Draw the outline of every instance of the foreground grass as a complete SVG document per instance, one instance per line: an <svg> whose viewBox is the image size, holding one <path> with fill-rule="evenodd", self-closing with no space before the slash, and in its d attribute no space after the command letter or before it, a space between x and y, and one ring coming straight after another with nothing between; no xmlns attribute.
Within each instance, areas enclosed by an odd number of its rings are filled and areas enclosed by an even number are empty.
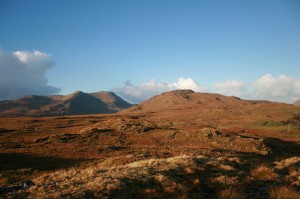
<svg viewBox="0 0 300 199"><path fill-rule="evenodd" d="M196 155L183 155L167 158L151 158L133 162L122 165L109 165L116 157L108 158L104 161L85 168L74 168L46 173L33 179L35 185L27 189L22 189L15 193L10 193L5 195L6 198L115 198L226 198L233 199L237 198L241 199L250 197L255 198L299 198L300 176L295 164L299 162L297 157L280 161L274 163L275 167L260 165L255 167L245 160L240 159L237 155L225 156L220 154L219 156ZM283 185L289 182L289 187Z"/></svg>
<svg viewBox="0 0 300 199"><path fill-rule="evenodd" d="M279 177L278 176L275 172L274 169L272 169L264 165L261 165L257 167L252 170L251 171L250 173L252 177L254 177L260 180L271 181L271 180L275 180Z"/></svg>
<svg viewBox="0 0 300 199"><path fill-rule="evenodd" d="M230 187L225 189L224 189L220 191L218 195L219 199L243 199L247 198L245 194L246 193L244 193L239 190L238 190L234 187Z"/></svg>
<svg viewBox="0 0 300 199"><path fill-rule="evenodd" d="M286 186L282 186L280 187L275 187L269 190L269 198L272 199L300 199L300 192L290 187Z"/></svg>

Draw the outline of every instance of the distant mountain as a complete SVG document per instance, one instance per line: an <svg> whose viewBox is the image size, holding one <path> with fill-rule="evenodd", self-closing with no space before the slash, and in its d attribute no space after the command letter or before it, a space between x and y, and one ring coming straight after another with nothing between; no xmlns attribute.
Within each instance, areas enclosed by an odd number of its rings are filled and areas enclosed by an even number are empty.
<svg viewBox="0 0 300 199"><path fill-rule="evenodd" d="M106 92L86 93L79 91L70 94L65 96L61 95L43 96L35 96L37 95L26 96L17 100L12 100L0 101L0 116L44 116L67 115L87 114L110 113L114 113L128 108L133 106L112 92Z"/></svg>
<svg viewBox="0 0 300 199"><path fill-rule="evenodd" d="M300 99L298 100L296 100L293 104L293 105L298 106L300 106Z"/></svg>

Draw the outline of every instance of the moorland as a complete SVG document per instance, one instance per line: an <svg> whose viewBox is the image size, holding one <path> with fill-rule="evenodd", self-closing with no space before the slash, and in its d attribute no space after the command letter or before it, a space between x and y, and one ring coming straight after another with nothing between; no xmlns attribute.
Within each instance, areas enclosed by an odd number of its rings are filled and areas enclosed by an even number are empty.
<svg viewBox="0 0 300 199"><path fill-rule="evenodd" d="M7 198L225 198L300 198L300 107L289 104L267 101L249 100L209 93L199 93L188 90L177 90L164 93L132 107L113 114L101 114L31 117L1 116L0 121L0 197Z"/></svg>

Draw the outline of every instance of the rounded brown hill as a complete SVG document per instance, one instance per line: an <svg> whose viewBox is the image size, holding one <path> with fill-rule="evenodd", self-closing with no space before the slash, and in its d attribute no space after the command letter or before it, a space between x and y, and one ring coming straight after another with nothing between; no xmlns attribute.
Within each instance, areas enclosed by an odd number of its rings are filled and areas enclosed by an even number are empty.
<svg viewBox="0 0 300 199"><path fill-rule="evenodd" d="M292 113L296 111L293 105L289 104L259 100L245 100L232 96L226 96L218 94L195 92L191 90L176 90L174 91L166 92L153 97L148 100L141 103L121 112L123 114L133 115L135 117L143 117L149 121L168 121L178 125L195 124L199 127L218 126L251 126L259 124L264 125L268 125L270 121L276 124L288 120L293 115L286 112Z"/></svg>
<svg viewBox="0 0 300 199"><path fill-rule="evenodd" d="M191 90L175 90L173 91L169 91L153 97L146 101L145 101L126 110L123 112L142 112L153 111L172 110L195 109L211 108L228 109L233 109L239 106L253 105L259 103L266 103L266 101L256 101L242 100L238 97L230 96L230 97L218 94L209 93L205 93L195 92Z"/></svg>

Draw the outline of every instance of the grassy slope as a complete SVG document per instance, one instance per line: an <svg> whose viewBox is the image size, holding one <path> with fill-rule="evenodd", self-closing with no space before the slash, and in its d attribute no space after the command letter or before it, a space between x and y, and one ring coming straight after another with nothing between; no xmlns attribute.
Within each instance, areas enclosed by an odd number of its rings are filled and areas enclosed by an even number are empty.
<svg viewBox="0 0 300 199"><path fill-rule="evenodd" d="M27 190L23 189L18 192L18 196L35 198L54 197L104 197L113 198L120 197L127 198L138 197L155 198L159 197L166 198L193 198L222 197L227 194L238 194L238 198L247 197L257 194L257 198L271 197L279 191L290 190L291 192L299 190L299 172L298 159L283 160L296 156L300 157L299 142L299 128L294 120L296 113L300 111L300 107L277 104L260 104L237 109L208 108L172 110L159 110L151 112L136 111L117 115L100 115L34 118L0 118L0 187L6 187L20 184L23 180L32 179L38 186L34 186ZM264 146L269 149L268 154L264 153ZM14 197L11 192L4 197ZM216 133L214 128L219 129L220 134ZM270 176L269 180L262 176ZM36 141L42 138L46 141ZM276 188L282 186L286 188Z"/></svg>

